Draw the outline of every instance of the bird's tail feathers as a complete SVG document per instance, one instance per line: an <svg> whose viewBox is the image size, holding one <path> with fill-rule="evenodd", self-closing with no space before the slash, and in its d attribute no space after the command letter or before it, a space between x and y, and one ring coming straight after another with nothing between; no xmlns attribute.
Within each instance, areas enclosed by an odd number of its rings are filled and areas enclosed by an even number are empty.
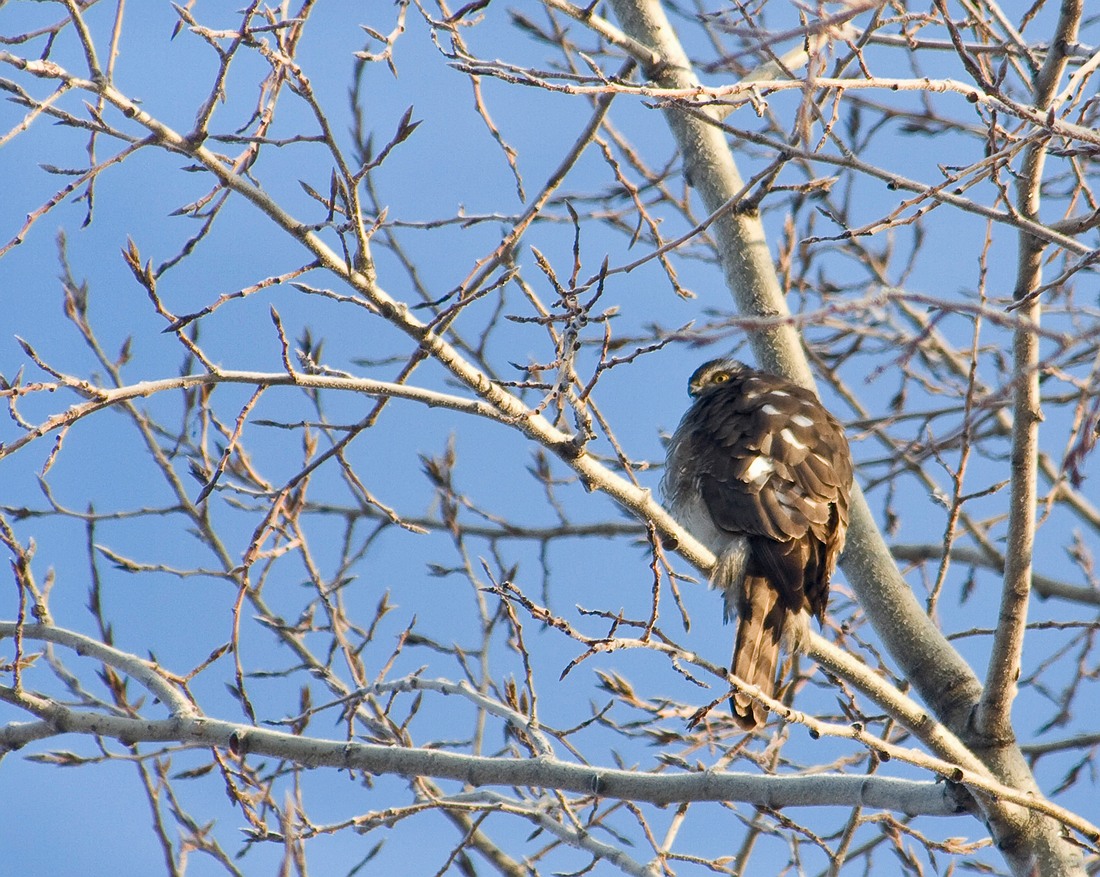
<svg viewBox="0 0 1100 877"><path fill-rule="evenodd" d="M738 624L732 666L732 673L743 681L757 687L764 695L775 697L779 649L789 613L783 605L775 588L763 577L746 575L738 604ZM738 692L730 700L731 711L738 723L748 731L766 721L767 709L747 694Z"/></svg>

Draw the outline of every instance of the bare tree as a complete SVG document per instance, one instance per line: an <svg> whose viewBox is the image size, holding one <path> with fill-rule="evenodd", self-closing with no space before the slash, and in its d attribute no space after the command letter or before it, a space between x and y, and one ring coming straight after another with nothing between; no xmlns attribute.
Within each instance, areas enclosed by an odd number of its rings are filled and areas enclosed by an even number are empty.
<svg viewBox="0 0 1100 877"><path fill-rule="evenodd" d="M1098 862L1100 831L1095 824L1098 589L1092 560L1100 519L1085 482L1098 429L1096 120L1100 25L1080 1L1010 11L993 2L795 4L544 0L540 3L259 4L234 12L201 4L0 3L5 201L0 217L3 394L10 416L0 444L0 531L13 571L3 610L2 766L24 810L17 853L91 858L132 847L173 875L199 869L416 873L922 873L966 864L1016 875L1080 874ZM733 351L810 386L846 425L858 466L847 546L824 628L786 662L780 701L731 676L720 599L702 586L715 559L661 507L656 490L666 435L686 406L685 379L704 358ZM770 721L746 735L724 708L733 688L764 701ZM148 812L144 836L116 817L120 804ZM43 852L59 813L76 829ZM49 818L32 814L39 787L51 795ZM81 808L84 793L112 806Z"/></svg>

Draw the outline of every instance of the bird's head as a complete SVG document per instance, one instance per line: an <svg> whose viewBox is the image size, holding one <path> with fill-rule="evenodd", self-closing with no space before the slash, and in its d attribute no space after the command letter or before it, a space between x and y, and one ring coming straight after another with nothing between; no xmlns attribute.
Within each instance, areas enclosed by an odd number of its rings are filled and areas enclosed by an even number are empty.
<svg viewBox="0 0 1100 877"><path fill-rule="evenodd" d="M689 380L688 389L689 395L693 398L697 398L713 389L720 387L737 377L743 375L752 370L743 363L737 360L729 358L722 358L709 361L701 366L694 372Z"/></svg>

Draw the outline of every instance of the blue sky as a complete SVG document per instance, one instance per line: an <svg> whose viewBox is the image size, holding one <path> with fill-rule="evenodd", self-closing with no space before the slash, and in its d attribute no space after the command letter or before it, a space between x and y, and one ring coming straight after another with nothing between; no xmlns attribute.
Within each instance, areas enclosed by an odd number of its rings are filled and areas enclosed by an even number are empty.
<svg viewBox="0 0 1100 877"><path fill-rule="evenodd" d="M0 461L0 499L22 542L34 539L37 580L54 573L51 607L56 624L99 636L86 603L96 575L116 645L185 673L230 638L236 589L221 576L125 572L88 547L88 539L136 562L205 571L218 564L181 514L121 515L176 503L130 420L103 411L70 429L44 481L60 507L109 515L92 533L73 515L51 514L39 480L54 443L49 436ZM101 380L103 369L63 315L57 235L63 231L73 276L88 283L91 321L109 357L131 341L126 382L176 376L186 355L120 256L130 239L155 266L174 256L200 224L174 212L208 193L213 182L182 156L149 147L97 177L93 220L70 197L43 216L0 261L0 374L45 381L15 338L24 338L54 369ZM396 299L418 302L417 281L432 299L449 294L494 246L524 206L502 150L475 111L469 79L434 46L422 18L411 8L394 56L397 74L376 63L363 75L360 108L377 150L390 139L408 107L420 125L371 178L403 252L375 246L380 283ZM123 760L68 770L26 759L58 748L96 757L94 742L69 736L39 743L0 762L0 785L19 806L19 820L4 820L0 840L13 874L61 874L79 860L83 874L148 874L164 867L136 770ZM537 449L514 430L449 411L396 400L349 449L348 461L373 495L413 519L439 508L421 461L455 445L455 485L480 511L527 526L553 526L558 516L531 474ZM278 284L221 307L201 322L199 341L211 360L226 368L281 372L281 349L269 313L275 307L290 338L323 338L326 367L391 381L416 345L367 310ZM867 355L845 357L841 375L870 416L885 415L909 367L907 410L958 405L959 393L920 384L937 367L905 355L896 338L915 331L881 295L863 256L852 246L821 244L812 279L837 290L831 299L791 293L791 307L819 315L806 333L828 359L858 336ZM477 647L476 607L484 597L463 574L432 575L461 563L449 535L388 529L369 542L342 593L349 618L368 626L384 592L395 606L363 654L370 673L378 671L406 627L446 645ZM863 242L887 264L886 275L957 347L969 345L983 240L991 233L984 281L991 299L1011 294L1016 232L941 205L927 221L887 230ZM471 568L518 565L517 583L594 636L603 628L576 607L645 619L650 607L649 553L637 537L568 539L541 552L528 540L470 538ZM158 278L160 300L178 316L305 264L310 257L244 199L231 198L193 254ZM170 37L176 18L169 3L127 5L114 84L180 133L189 131L215 74L216 55L192 32ZM738 334L727 332L707 348L678 343L606 373L594 397L631 460L656 463L686 404L686 378L702 359L731 350L751 358ZM654 331L730 316L732 303L706 246L673 256L680 281L695 297L679 298L656 261L609 279L599 307L617 309L611 324L623 356ZM527 621L545 722L566 728L584 721L603 698L595 671L624 673L651 695L701 703L715 695L688 684L662 657L637 650L596 657L558 680L578 646ZM527 198L540 189L592 112L588 100L483 78L485 104L517 158ZM348 96L356 51L377 47L357 25L389 31L398 8L353 9L321 3L310 19L298 58L344 149L351 146ZM6 182L0 209L0 247L69 178L43 169L85 167L87 136L41 118L0 147ZM348 873L380 839L386 843L362 873L435 873L461 837L435 813L365 837L345 831L309 841L313 873ZM899 514L896 542L938 542L945 529L944 505L911 475L882 486L896 461L860 427L849 432L875 512ZM270 388L250 416L244 433L252 465L279 486L303 466L301 430L276 426L320 417L306 393ZM323 222L324 213L301 184L327 195L332 162L314 143L264 149L252 173L263 189L303 222ZM943 168L980 160L981 138L893 135L872 138L858 158L934 184ZM403 778L375 777L373 785L320 769L302 778L302 795L315 822L335 822L409 798ZM1086 340L1063 351L1050 341L1052 392L1068 392L1067 374L1086 382L1096 306L1095 277L1083 273L1072 297L1054 300L1048 328ZM310 487L312 556L326 577L338 572L352 494L332 464L318 471ZM555 298L530 249L536 246L563 279L572 271L575 232L559 199L525 237L515 259L523 280L546 302ZM555 56L493 3L464 35L475 55L546 69ZM724 663L733 632L721 624L718 597L699 586L682 586L692 626L685 631L666 593L660 623L683 645ZM981 571L963 600L970 569L953 567L938 618L950 633L995 624L998 578ZM651 168L675 161L667 125L651 101L620 96L610 118ZM580 235L581 278L652 251L651 238L590 218ZM217 837L231 855L240 850L243 822L216 772L176 784L192 814L218 820ZM211 129L224 135L247 128L267 67L245 50L233 65ZM501 321L484 350L502 378L520 379L510 363L549 362L554 352L537 324ZM1077 585L1091 584L1067 555L1076 533L1090 546L1097 535L1059 508L1038 532L1042 571ZM230 556L240 558L265 508L263 498L225 488L209 504ZM312 597L304 562L293 553L270 568L263 595L287 620L295 620ZM326 695L302 673L253 679L248 686L264 721L293 715L303 683ZM721 855L732 812L711 804L694 808L678 842L697 855ZM591 146L559 190L583 214L593 198L616 184L608 162ZM416 744L470 734L473 711L428 698L412 726ZM886 214L904 197L873 180L842 178L835 193L858 223ZM586 757L652 768L662 750L597 728L582 734ZM207 714L243 722L227 660L196 677L192 691ZM251 672L291 667L293 657L245 612L241 659ZM472 341L497 312L531 316L518 284L469 306L455 328ZM572 481L555 489L573 523L629 520L612 502ZM978 493L1008 477L1005 439L984 440L967 473L967 492ZM1009 334L990 319L983 327L981 373L994 388L1006 381ZM137 405L197 443L203 438L180 393L142 399ZM5 35L61 19L62 6L11 1L4 6ZM401 654L393 673L460 674L455 658L423 646ZM269 136L288 137L314 126L308 107L287 92ZM1053 712L1040 687L1026 689L1016 712L1020 734L1030 736ZM1049 410L1043 445L1057 462L1066 453L1073 401ZM321 404L331 423L354 424L374 403L365 397L328 393ZM850 750L794 731L791 763L828 761ZM64 391L21 399L20 415L37 422L78 400ZM896 440L926 441L952 431L958 417L891 426ZM230 429L252 388L218 387L212 409ZM777 253L792 201L778 196L763 206L771 246ZM1035 619L1091 619L1090 608L1050 600L1033 606ZM440 366L426 362L414 384L469 397ZM279 847L260 844L237 864L244 873L265 872L279 862ZM51 59L77 72L85 69L70 27L53 46ZM490 648L496 678L523 670L499 632ZM1053 630L1029 638L1025 662L1031 670L1057 649ZM114 11L101 2L85 14L95 39L106 47ZM238 12L198 6L194 13L209 27L237 27ZM1044 758L1040 780L1049 791L1077 756ZM979 118L960 96L935 104L944 115L977 124ZM836 235L828 217L803 204L798 227ZM590 325L578 363L590 370L598 359L601 328ZM968 637L959 648L984 673L988 637ZM979 518L1003 513L1004 490L966 506ZM860 418L856 408L823 383L826 402L846 422ZM763 165L760 150L739 143L736 159L746 177ZM331 710L310 726L318 736L341 738L344 730ZM656 207L666 239L688 229L682 215ZM518 821L491 825L518 850L529 826ZM53 86L6 68L0 74L43 97ZM759 862L787 862L786 843L765 837ZM869 49L880 75L905 73L897 56ZM171 774L206 764L208 752L175 753ZM769 97L772 112L787 120L800 97L792 92ZM1087 814L1093 793L1082 784L1059 800ZM93 661L62 657L101 696ZM194 500L201 488L181 454L174 468ZM0 104L0 131L11 131L25 111ZM553 862L561 870L582 868L587 856L566 850ZM1055 736L1095 729L1088 716L1077 713ZM944 822L923 826L939 838L974 831ZM836 708L825 686L804 696L823 711ZM196 856L187 874L224 873L212 860ZM347 539L364 544L375 523L359 519ZM656 491L660 467L642 465L638 480ZM35 683L61 697L59 681L36 668ZM45 43L40 39L4 50L34 58ZM734 128L759 125L748 107L728 119ZM934 565L909 575L920 599ZM70 94L58 104L80 116L86 95ZM316 270L302 281L348 294ZM849 593L839 581L833 610L850 612ZM984 182L967 193L984 204L995 188ZM962 77L943 53L943 67L923 74ZM700 57L708 50L698 31L684 27ZM8 587L2 617L15 615L15 587ZM941 490L950 485L944 467L928 465ZM141 131L109 110L109 120L134 136ZM0 429L7 443L22 432L10 419ZM499 728L491 728L484 749L503 746ZM910 269L904 256L918 237L922 248ZM574 25L576 42L589 47L595 39ZM99 161L120 147L102 137ZM684 183L674 171L666 184L678 196ZM1083 662L1091 673L1096 658L1079 642ZM463 509L467 525L486 523L476 511ZM721 747L691 757L713 764ZM26 719L3 706L0 722ZM499 216L462 226L455 217ZM663 828L673 814L650 811ZM554 461L556 479L572 474Z"/></svg>

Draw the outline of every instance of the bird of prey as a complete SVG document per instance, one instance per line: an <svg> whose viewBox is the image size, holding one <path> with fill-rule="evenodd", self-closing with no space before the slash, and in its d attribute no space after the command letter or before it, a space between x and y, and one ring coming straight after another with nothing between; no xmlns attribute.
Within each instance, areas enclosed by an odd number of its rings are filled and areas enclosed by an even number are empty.
<svg viewBox="0 0 1100 877"><path fill-rule="evenodd" d="M733 359L717 359L700 366L689 380L689 394L694 400L669 443L662 489L669 508L678 521L717 556L710 583L723 592L727 621L735 612L738 624L732 666L734 675L774 698L780 640L796 650L806 636L809 615L823 621L831 577L845 542L853 470L848 444L841 424L822 406L813 392L784 378L753 369ZM767 709L748 695L738 692L729 700L735 718L744 729L752 729L766 720Z"/></svg>

